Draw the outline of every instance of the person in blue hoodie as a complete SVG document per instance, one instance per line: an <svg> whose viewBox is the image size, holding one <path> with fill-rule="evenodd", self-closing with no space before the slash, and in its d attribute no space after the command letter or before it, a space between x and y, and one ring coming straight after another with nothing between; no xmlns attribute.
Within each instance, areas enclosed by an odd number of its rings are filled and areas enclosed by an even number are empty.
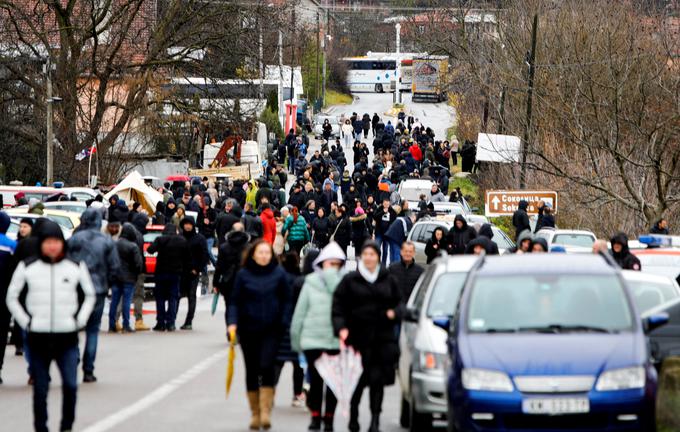
<svg viewBox="0 0 680 432"><path fill-rule="evenodd" d="M400 261L401 257L400 253L402 244L406 239L413 225L414 221L412 217L401 213L391 224L386 232L385 231L384 237L388 242L389 246L390 264L392 264Z"/></svg>
<svg viewBox="0 0 680 432"><path fill-rule="evenodd" d="M121 267L120 260L117 248L112 239L101 232L102 224L102 213L95 209L89 207L81 216L81 223L68 242L68 258L76 262L85 262L89 271L96 293L96 300L94 309L87 323L86 330L86 342L83 355L84 382L91 383L97 380L94 374L98 337L106 296L111 285L118 280Z"/></svg>
<svg viewBox="0 0 680 432"><path fill-rule="evenodd" d="M16 248L17 242L7 237L6 233L11 223L10 218L5 212L0 211L0 306L0 372L2 371L3 361L5 353L11 316L4 300L7 294L7 290L12 274L11 268L13 267L12 258ZM0 374L0 384L2 384L2 379Z"/></svg>

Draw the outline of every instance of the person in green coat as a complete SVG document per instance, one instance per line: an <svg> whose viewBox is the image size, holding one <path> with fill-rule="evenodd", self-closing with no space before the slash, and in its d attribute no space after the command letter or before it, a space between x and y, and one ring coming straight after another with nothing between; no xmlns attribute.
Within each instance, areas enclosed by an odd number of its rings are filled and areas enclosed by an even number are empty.
<svg viewBox="0 0 680 432"><path fill-rule="evenodd" d="M296 206L292 208L291 215L285 220L282 232L286 237L286 240L289 246L290 250L295 250L299 255L304 245L310 241L311 237L308 229L306 220L299 214L299 210Z"/></svg>
<svg viewBox="0 0 680 432"><path fill-rule="evenodd" d="M315 271L306 278L299 297L291 323L291 345L293 350L304 353L308 364L310 380L310 388L307 398L307 404L311 414L311 423L308 430L320 430L323 417L324 431L333 431L333 421L337 400L328 387L325 393L326 401L325 412L322 418L323 390L324 383L315 366L315 362L322 354L335 355L339 353L339 340L334 334L331 318L331 314L334 292L345 273L343 269L346 257L343 251L337 243L331 242L320 253L318 257L314 262Z"/></svg>

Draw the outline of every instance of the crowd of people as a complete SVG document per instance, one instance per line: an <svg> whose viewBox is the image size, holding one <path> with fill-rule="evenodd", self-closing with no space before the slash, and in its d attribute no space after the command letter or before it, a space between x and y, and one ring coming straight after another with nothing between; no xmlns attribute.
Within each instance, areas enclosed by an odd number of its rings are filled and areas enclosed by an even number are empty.
<svg viewBox="0 0 680 432"><path fill-rule="evenodd" d="M399 114L396 124L384 124L378 115L355 115L343 120L340 135L333 143L332 129L325 127L321 149L310 152L307 138L292 131L276 147L262 178L215 183L206 178L165 185L158 190L164 196L150 215L137 203L128 203L114 194L105 206L102 196L90 201L73 236L66 242L59 226L47 219L23 219L17 242L5 236L10 218L0 211L0 292L8 301L1 303L1 334L6 336L11 316L15 322L12 342L28 361L29 383L34 386L34 422L36 431L46 430L50 362L55 361L64 380L62 430L71 430L74 419L77 387L78 331L86 330L82 362L84 382L93 383L98 336L107 295L111 292L108 331L128 333L150 329L143 322L142 308L145 278L144 237L149 225L163 225L163 231L145 251L156 255L155 282L156 321L153 331L175 332L180 299L186 297L189 305L181 330L192 331L198 291L220 293L224 301L226 336L236 335L245 359L247 399L251 410L250 429L271 428L274 393L284 363L293 363L294 406L307 406L311 414L310 430L333 431L336 400L317 372L314 361L324 355L335 355L346 345L360 352L364 370L351 402L349 431L360 430L358 407L365 388L370 389L370 432L379 432L384 387L393 383L400 353L396 336L410 293L424 269L415 262L415 245L406 239L416 220L433 215L435 202L464 200L460 189L449 191L450 168L460 154L463 165L471 170L474 164L474 143L466 142L459 153L457 141L436 140L433 130L414 118ZM463 215L457 215L450 230L437 227L425 247L428 264L441 254L499 254L490 224L472 227ZM545 241L532 235L525 201L512 218L516 233L516 253L549 252ZM397 192L399 182L411 178L432 180L432 188L413 209ZM611 240L614 259L625 268L639 269L639 262L628 250L626 235L617 235ZM542 204L536 229L555 226L555 216L550 204ZM298 353L304 354L308 368L309 391L303 392L305 375ZM351 251L358 262L356 272L344 269ZM7 338L0 338L0 371ZM373 138L371 153L366 143L370 131ZM667 230L667 224L659 223L656 230ZM129 314L134 307L134 326Z"/></svg>

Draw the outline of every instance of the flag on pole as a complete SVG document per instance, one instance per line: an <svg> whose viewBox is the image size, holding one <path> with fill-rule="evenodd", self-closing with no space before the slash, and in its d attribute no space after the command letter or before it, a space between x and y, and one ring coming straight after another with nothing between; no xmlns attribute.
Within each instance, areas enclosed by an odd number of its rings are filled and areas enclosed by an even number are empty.
<svg viewBox="0 0 680 432"><path fill-rule="evenodd" d="M89 156L89 153L87 149L83 149L77 154L76 154L75 158L77 161L81 161L85 159Z"/></svg>

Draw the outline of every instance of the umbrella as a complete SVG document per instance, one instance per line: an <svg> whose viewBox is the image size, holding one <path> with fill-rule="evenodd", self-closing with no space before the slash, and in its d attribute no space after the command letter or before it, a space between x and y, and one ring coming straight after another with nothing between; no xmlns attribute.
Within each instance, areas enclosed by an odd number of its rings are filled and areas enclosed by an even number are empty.
<svg viewBox="0 0 680 432"><path fill-rule="evenodd" d="M211 315L215 315L217 308L220 294L217 292L215 292L213 296L211 308Z"/></svg>
<svg viewBox="0 0 680 432"><path fill-rule="evenodd" d="M352 348L343 345L338 355L331 356L324 353L315 363L318 372L335 396L344 416L348 418L349 412L349 408L351 399L361 377L363 370L361 355Z"/></svg>
<svg viewBox="0 0 680 432"><path fill-rule="evenodd" d="M190 181L190 180L189 176L185 175L170 175L166 177L167 182L168 181L175 182L183 182Z"/></svg>
<svg viewBox="0 0 680 432"><path fill-rule="evenodd" d="M236 339L236 335L235 331L229 331L229 346L227 367L226 384L226 396L228 397L231 387L233 379L234 371L234 366L236 353L235 348L237 342Z"/></svg>

